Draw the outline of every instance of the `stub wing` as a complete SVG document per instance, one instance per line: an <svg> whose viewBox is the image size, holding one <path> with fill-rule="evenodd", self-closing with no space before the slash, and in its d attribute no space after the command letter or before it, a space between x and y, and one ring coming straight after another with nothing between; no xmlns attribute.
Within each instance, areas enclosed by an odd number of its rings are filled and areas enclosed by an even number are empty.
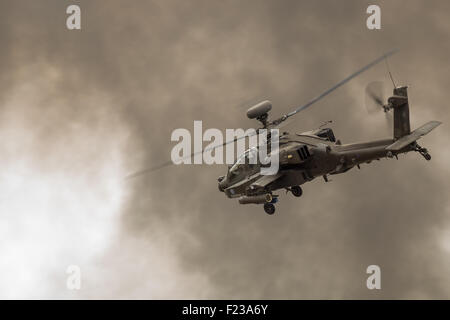
<svg viewBox="0 0 450 320"><path fill-rule="evenodd" d="M252 186L252 187L257 188L264 188L270 184L271 183L277 180L284 175L280 173L278 173L274 175L264 175L253 183Z"/></svg>
<svg viewBox="0 0 450 320"><path fill-rule="evenodd" d="M398 151L405 147L411 143L419 139L430 132L435 128L441 124L441 122L437 121L430 121L412 132L408 135L402 137L387 147L386 146L386 150L393 151Z"/></svg>
<svg viewBox="0 0 450 320"><path fill-rule="evenodd" d="M263 190L270 184L276 181L284 175L280 173L273 175L261 175L259 172L242 180L232 185L225 189L225 192L228 197L233 198L241 196L247 193L249 189L254 193L259 193Z"/></svg>

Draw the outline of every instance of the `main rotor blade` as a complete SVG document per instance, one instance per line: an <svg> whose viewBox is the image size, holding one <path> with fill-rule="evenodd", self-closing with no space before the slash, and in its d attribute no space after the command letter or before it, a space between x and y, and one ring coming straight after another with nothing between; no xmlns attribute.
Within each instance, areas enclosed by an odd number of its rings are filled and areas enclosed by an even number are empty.
<svg viewBox="0 0 450 320"><path fill-rule="evenodd" d="M393 50L386 53L380 57L370 63L349 76L343 80L313 99L307 103L299 107L293 111L283 116L281 119L285 119L281 121L283 121L288 118L307 108L332 92L349 81L370 68L383 60L397 52Z"/></svg>
<svg viewBox="0 0 450 320"><path fill-rule="evenodd" d="M272 122L269 128L275 128L279 127L279 124L284 121L288 118L307 108L313 104L326 96L358 75L380 62L384 59L394 54L397 50L392 50L372 62L346 78L326 91L321 94L302 106L276 120ZM171 160L156 166L141 170L130 174L125 177L127 179L133 178L174 164ZM237 141L252 135L244 135L244 136L233 139L222 144L204 149L203 150L182 158L182 160L186 159L201 153L218 148Z"/></svg>
<svg viewBox="0 0 450 320"><path fill-rule="evenodd" d="M213 150L235 142L244 139L244 138L253 136L259 133L255 130L250 134L238 137L234 139L221 144L205 148L200 151L192 153L189 155L181 158L181 160L184 160L192 157L198 154L201 154L207 151ZM173 161L168 161L161 164L151 167L137 171L126 176L125 175L125 179L129 179L134 178L141 175L155 171L168 166L174 165Z"/></svg>

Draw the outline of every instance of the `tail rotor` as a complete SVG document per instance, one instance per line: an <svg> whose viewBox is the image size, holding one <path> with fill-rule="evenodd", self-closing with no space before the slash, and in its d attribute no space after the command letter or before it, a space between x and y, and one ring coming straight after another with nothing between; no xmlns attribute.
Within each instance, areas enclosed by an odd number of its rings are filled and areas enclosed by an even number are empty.
<svg viewBox="0 0 450 320"><path fill-rule="evenodd" d="M383 86L383 82L379 81L373 81L366 86L365 95L365 105L366 109L369 114L375 114L380 111L384 111L386 120L388 125L392 125L393 121L392 115L389 111L391 110L392 106L388 103L384 94Z"/></svg>

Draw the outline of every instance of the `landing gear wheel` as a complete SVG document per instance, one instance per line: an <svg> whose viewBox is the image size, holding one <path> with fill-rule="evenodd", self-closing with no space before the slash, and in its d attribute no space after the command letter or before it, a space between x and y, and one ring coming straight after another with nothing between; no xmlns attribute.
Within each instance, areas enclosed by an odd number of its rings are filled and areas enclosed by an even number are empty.
<svg viewBox="0 0 450 320"><path fill-rule="evenodd" d="M299 186L293 186L292 188L291 186L291 191L294 196L296 197L300 197L302 194L302 188Z"/></svg>
<svg viewBox="0 0 450 320"><path fill-rule="evenodd" d="M275 213L275 206L271 203L265 203L264 205L264 209L267 214L272 215Z"/></svg>
<svg viewBox="0 0 450 320"><path fill-rule="evenodd" d="M431 155L429 154L427 149L422 147L415 142L414 149L414 151L419 152L427 161L431 160Z"/></svg>

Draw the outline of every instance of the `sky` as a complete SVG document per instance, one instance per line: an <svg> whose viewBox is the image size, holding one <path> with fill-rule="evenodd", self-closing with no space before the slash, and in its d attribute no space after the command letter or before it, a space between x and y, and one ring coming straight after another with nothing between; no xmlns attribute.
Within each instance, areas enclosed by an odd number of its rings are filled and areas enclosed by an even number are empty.
<svg viewBox="0 0 450 320"><path fill-rule="evenodd" d="M450 75L450 3L446 1L345 1L203 0L131 1L5 0L0 3L0 263L0 297L34 299L318 299L448 299L450 295L450 192L448 138L450 133L447 92ZM301 199L282 192L275 216L268 216L258 205L240 205L217 190L217 177L226 173L226 165L173 166L133 179L123 179L130 172L167 162L174 144L169 137L176 128L193 129L194 120L202 120L204 128L249 128L259 125L245 116L247 108L262 100L271 100L273 118L293 110L392 48L400 50L387 61L396 84L408 85L412 129L434 119L444 123L420 141L433 157L428 163L416 152L377 162L332 177L329 184L320 179L304 185ZM382 113L369 115L364 106L365 87L372 81L383 81L386 98L393 88L383 62L296 116L286 129L292 132L308 131L331 119L335 135L344 143L368 141L392 136L392 129ZM81 30L66 29L66 8L73 3L81 7ZM375 3L381 7L381 30L366 29L366 8ZM366 289L366 267L377 264L381 270L381 290ZM81 290L67 290L67 269L69 265L79 265L81 272Z"/></svg>

